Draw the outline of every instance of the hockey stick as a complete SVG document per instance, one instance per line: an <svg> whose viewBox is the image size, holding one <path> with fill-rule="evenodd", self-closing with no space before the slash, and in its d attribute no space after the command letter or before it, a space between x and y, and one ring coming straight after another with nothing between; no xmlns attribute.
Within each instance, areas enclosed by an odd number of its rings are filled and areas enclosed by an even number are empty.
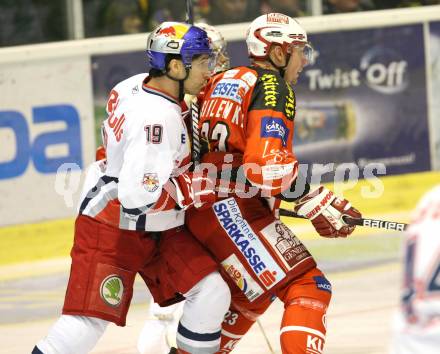
<svg viewBox="0 0 440 354"><path fill-rule="evenodd" d="M193 8L193 4L192 0L186 0L186 16L187 14L186 22L192 25L194 23Z"/></svg>
<svg viewBox="0 0 440 354"><path fill-rule="evenodd" d="M265 330L264 329L260 320L261 319L257 319L256 321L260 329L261 333L262 333L268 347L270 351L270 354L275 354L275 352L270 342Z"/></svg>
<svg viewBox="0 0 440 354"><path fill-rule="evenodd" d="M193 168L200 163L200 133L198 128L199 122L199 106L196 99L193 100L191 100L189 111L191 121L192 139L192 145L191 143L192 151L192 156Z"/></svg>
<svg viewBox="0 0 440 354"><path fill-rule="evenodd" d="M406 230L409 224L405 223L388 221L384 220L365 218L352 218L345 216L343 220L349 225L354 226L361 226L375 228L380 228L390 230L402 231ZM279 208L279 215L281 216L306 219L305 217L298 215L295 211ZM240 192L244 193L247 192L243 189L236 188L230 188L222 189L219 187L215 187L215 192L220 193L218 192L235 193ZM230 175L234 175L236 179L240 168L234 167L229 171ZM222 174L218 172L216 176L211 176L218 180L222 180ZM255 194L251 195L255 197Z"/></svg>
<svg viewBox="0 0 440 354"><path fill-rule="evenodd" d="M189 114L191 121L190 127L191 129L192 142L191 146L192 152L192 160L193 164L192 165L191 170L193 170L200 160L200 136L198 128L199 118L199 107L195 99L190 101L189 108ZM186 0L186 22L192 25L194 23L193 6L193 0Z"/></svg>
<svg viewBox="0 0 440 354"><path fill-rule="evenodd" d="M362 226L374 228L380 228L390 230L402 231L406 230L409 225L405 223L387 221L383 220L364 218L351 218L346 215L343 219L348 225L355 226ZM292 217L297 218L306 218L297 214L293 211L284 209L279 209L280 216Z"/></svg>

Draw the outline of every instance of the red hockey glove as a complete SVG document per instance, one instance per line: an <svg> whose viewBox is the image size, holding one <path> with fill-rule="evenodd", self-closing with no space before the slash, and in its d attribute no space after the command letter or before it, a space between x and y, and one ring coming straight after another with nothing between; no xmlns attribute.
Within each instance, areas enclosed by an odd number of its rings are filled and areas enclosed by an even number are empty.
<svg viewBox="0 0 440 354"><path fill-rule="evenodd" d="M352 218L360 218L361 214L354 208L351 205L347 200L338 198L333 192L322 186L319 187L302 198L297 204L294 209L297 214L311 220L312 223L318 233L324 237L346 237L354 231L355 226L350 226L344 222L343 217L348 216Z"/></svg>
<svg viewBox="0 0 440 354"><path fill-rule="evenodd" d="M103 145L100 145L97 149L95 155L95 160L98 161L106 158L106 151Z"/></svg>
<svg viewBox="0 0 440 354"><path fill-rule="evenodd" d="M197 172L192 173L188 172L187 173L183 173L175 177L170 178L171 183L173 183L176 189L176 195L175 199L176 203L180 208L185 209L189 208L191 206L202 209L210 206L216 199L214 191L214 181L205 174L207 173Z"/></svg>

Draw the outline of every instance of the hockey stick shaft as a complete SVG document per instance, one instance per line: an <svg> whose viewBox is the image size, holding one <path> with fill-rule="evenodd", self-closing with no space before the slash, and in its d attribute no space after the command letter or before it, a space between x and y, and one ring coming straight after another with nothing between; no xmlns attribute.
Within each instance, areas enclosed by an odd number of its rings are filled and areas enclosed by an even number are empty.
<svg viewBox="0 0 440 354"><path fill-rule="evenodd" d="M198 104L196 100L191 100L189 107L189 116L190 122L189 127L191 138L192 143L191 144L192 165L191 169L192 171L200 161L200 137L198 128L199 118L199 109ZM187 17L186 22L192 25L194 24L194 19L193 0L186 0L186 15Z"/></svg>
<svg viewBox="0 0 440 354"><path fill-rule="evenodd" d="M192 100L191 105L190 103L189 111L191 122L192 144L191 146L192 150L192 161L194 166L200 163L200 149L201 148L200 141L200 135L198 126L199 124L199 108L198 104L196 100Z"/></svg>
<svg viewBox="0 0 440 354"><path fill-rule="evenodd" d="M354 226L361 226L373 228L380 228L390 230L402 231L406 230L409 224L405 223L389 221L377 219L363 218L352 218L348 216L344 216L343 220L349 225ZM305 217L298 215L295 211L279 208L279 215L282 216L297 218L301 218L305 219ZM221 192L233 193L240 192L244 192L244 190L236 189L231 189L221 190L218 186L215 189L216 193ZM221 173L214 178L220 179L222 178ZM237 168L233 168L232 171Z"/></svg>
<svg viewBox="0 0 440 354"><path fill-rule="evenodd" d="M409 225L405 223L395 222L376 219L364 218L352 218L345 216L344 220L348 225L355 226L362 226L374 228L380 228L390 230L402 231L406 230ZM280 216L292 217L297 218L306 218L297 214L293 211L284 209L279 209Z"/></svg>
<svg viewBox="0 0 440 354"><path fill-rule="evenodd" d="M186 12L187 18L186 22L192 25L194 23L193 6L193 1L191 0L186 0Z"/></svg>
<svg viewBox="0 0 440 354"><path fill-rule="evenodd" d="M269 349L271 354L275 354L275 352L272 346L261 322L260 319L257 319L257 323L264 338Z"/></svg>

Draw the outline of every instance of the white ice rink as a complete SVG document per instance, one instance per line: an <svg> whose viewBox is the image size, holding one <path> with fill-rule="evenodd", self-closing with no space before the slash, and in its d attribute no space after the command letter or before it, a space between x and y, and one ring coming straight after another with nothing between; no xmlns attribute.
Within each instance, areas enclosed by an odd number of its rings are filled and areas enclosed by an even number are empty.
<svg viewBox="0 0 440 354"><path fill-rule="evenodd" d="M328 316L328 333L325 354L387 354L390 339L392 315L397 306L399 297L400 267L399 263L388 263L354 271L334 272L327 274L333 285L333 300ZM68 260L57 264L61 273L54 272L48 279L62 273L62 279L51 283L46 277L44 281L51 285L52 290L43 290L42 285L38 289L30 288L28 281L35 281L35 277L10 280L0 280L0 308L3 315L10 316L8 321L4 318L0 325L0 353L15 354L30 353L36 341L46 334L62 304L68 264ZM134 303L129 313L126 327L122 328L111 325L92 353L97 354L137 354L136 345L137 337L143 325L147 307L147 300L142 283L136 282ZM241 354L271 354L260 329L256 325L237 347L234 353ZM263 326L276 353L281 353L278 342L278 328L282 313L282 305L278 300L261 319ZM0 269L0 279L6 279L12 268L4 267ZM36 320L25 320L27 313L37 313ZM44 313L51 313L51 318L45 318ZM16 295L21 286L22 290L21 296ZM43 310L43 315L38 315ZM50 310L45 310L49 306Z"/></svg>

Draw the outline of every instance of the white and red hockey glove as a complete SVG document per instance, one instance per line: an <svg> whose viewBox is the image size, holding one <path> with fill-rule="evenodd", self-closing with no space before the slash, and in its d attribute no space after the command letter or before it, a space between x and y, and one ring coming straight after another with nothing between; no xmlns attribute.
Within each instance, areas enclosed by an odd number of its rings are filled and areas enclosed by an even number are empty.
<svg viewBox="0 0 440 354"><path fill-rule="evenodd" d="M294 209L297 214L310 220L320 236L332 238L339 237L346 237L354 231L355 227L347 224L342 218L346 216L353 218L361 218L361 214L345 199L338 198L333 192L322 186L309 193L298 201Z"/></svg>
<svg viewBox="0 0 440 354"><path fill-rule="evenodd" d="M175 201L178 206L183 209L187 209L191 206L201 209L208 207L216 201L216 196L214 190L215 185L214 180L208 177L206 173L198 172L186 172L188 173L183 173L175 177L170 178L170 181L174 186L176 190Z"/></svg>

